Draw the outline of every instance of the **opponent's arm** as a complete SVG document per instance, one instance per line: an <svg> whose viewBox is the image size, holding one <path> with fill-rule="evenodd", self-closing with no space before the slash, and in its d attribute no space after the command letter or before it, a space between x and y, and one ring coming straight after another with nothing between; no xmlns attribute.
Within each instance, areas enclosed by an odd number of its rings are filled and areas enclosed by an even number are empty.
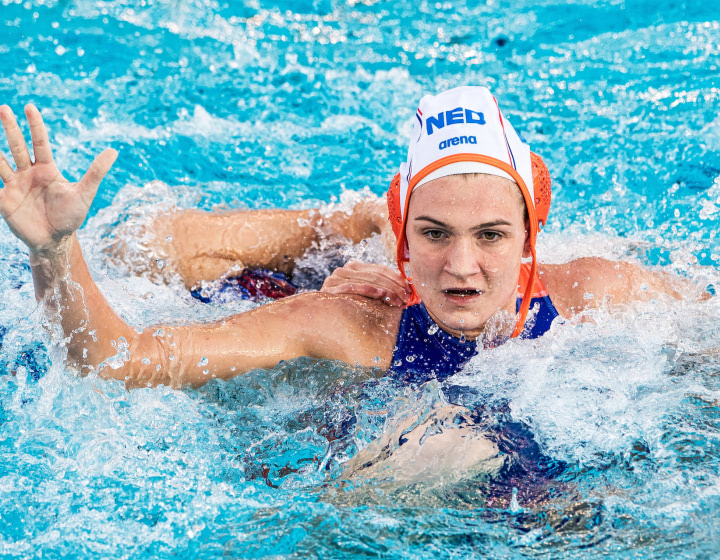
<svg viewBox="0 0 720 560"><path fill-rule="evenodd" d="M349 213L343 210L253 210L218 212L208 212L197 210L176 211L159 217L145 229L151 250L178 274L188 288L194 287L204 280L214 280L226 274L233 267L262 268L291 273L296 259L302 256L308 248L322 239L340 237L356 243L389 227L384 200L378 199L366 199L357 203ZM116 256L122 258L123 243L119 243L112 248ZM148 260L149 266L155 261Z"/></svg>
<svg viewBox="0 0 720 560"><path fill-rule="evenodd" d="M540 277L561 315L568 317L586 310L601 307L616 308L638 301L647 301L659 297L668 297L673 299L698 298L698 290L693 290L689 283L668 273L651 270L633 263L611 261L603 258L589 257L577 259L568 263L557 265L540 264L539 269Z"/></svg>
<svg viewBox="0 0 720 560"><path fill-rule="evenodd" d="M130 386L165 384L175 387L187 385L199 386L214 378L227 379L255 368L272 368L281 361L303 356L339 360L359 366L388 368L399 323L400 315L386 306L365 299L311 292L283 299L231 317L226 320L210 324L145 329L142 333L134 333L128 345L128 359L115 369L104 368L102 375L123 380Z"/></svg>

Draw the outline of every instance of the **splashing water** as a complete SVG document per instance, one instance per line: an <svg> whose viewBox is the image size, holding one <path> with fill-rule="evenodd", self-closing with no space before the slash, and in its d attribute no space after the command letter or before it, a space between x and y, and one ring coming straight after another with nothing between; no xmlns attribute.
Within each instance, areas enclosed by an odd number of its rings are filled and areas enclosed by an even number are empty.
<svg viewBox="0 0 720 560"><path fill-rule="evenodd" d="M26 253L3 224L0 323L0 552L7 558L318 557L396 556L414 557L683 558L712 557L718 549L720 434L717 301L644 304L613 317L595 312L590 322L557 324L543 339L510 342L480 353L463 372L442 383L407 388L372 371L303 358L197 390L143 389L128 391L118 383L80 377L64 366L64 351L35 303ZM714 3L577 1L568 9L544 2L431 3L321 0L240 2L0 1L4 24L0 39L0 93L17 110L31 100L44 110L59 167L74 181L107 144L119 149L120 158L98 194L81 238L90 267L111 304L134 326L213 320L254 307L249 301L207 306L192 299L145 238L143 225L177 208L348 208L359 196L382 194L406 153L412 114L421 95L464 83L490 86L511 122L546 161L553 177L553 208L537 249L543 261L560 262L591 254L664 266L702 286L716 286L720 251L716 234L720 201L720 131L716 52L720 37L720 10ZM349 257L384 263L379 238L357 246L322 245L297 264L309 287ZM111 252L118 240L125 243L122 259Z"/></svg>

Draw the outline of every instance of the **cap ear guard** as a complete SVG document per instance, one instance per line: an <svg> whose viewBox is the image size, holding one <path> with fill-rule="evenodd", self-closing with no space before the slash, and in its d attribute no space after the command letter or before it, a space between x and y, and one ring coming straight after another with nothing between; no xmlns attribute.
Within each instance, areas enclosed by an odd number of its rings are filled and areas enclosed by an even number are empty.
<svg viewBox="0 0 720 560"><path fill-rule="evenodd" d="M386 196L386 201L388 209L388 218L391 224L392 229L397 241L400 237L403 224L402 222L400 193L400 184L401 180L399 172L392 180Z"/></svg>
<svg viewBox="0 0 720 560"><path fill-rule="evenodd" d="M538 233L540 230L540 224L546 225L549 213L551 201L551 181L548 169L541 157L531 151L531 158L534 199L536 216L538 220Z"/></svg>

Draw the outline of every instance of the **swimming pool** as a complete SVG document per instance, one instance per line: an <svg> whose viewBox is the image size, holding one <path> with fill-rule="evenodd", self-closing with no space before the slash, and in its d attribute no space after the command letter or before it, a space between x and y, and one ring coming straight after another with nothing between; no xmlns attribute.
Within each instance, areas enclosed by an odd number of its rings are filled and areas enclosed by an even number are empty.
<svg viewBox="0 0 720 560"><path fill-rule="evenodd" d="M410 120L422 93L464 83L489 85L514 125L546 160L554 180L553 207L538 249L542 259L560 261L590 253L663 265L707 285L716 285L720 246L716 235L720 202L720 136L718 70L720 7L666 0L616 2L386 2L354 0L128 2L0 0L0 100L19 110L29 100L43 107L60 168L76 179L100 150L110 144L121 152L114 170L104 183L81 238L98 283L127 320L138 325L215 318L252 306L245 301L223 306L201 305L177 285L163 286L133 276L95 249L108 243L118 226L133 227L168 207L307 207L335 199L342 205L362 190L381 195L404 155ZM477 357L455 381L486 428L503 437L515 468L496 477L486 472L445 472L418 480L363 480L343 470L349 459L406 422L427 423L452 390L433 382L415 391L338 364L302 359L198 390L142 389L129 392L116 383L77 377L67 370L35 304L24 251L2 224L0 332L0 556L11 558L405 557L711 558L720 545L720 407L718 302L641 305L611 319L598 312L593 324L561 326L538 341L512 342ZM343 251L380 259L372 244ZM336 256L318 253L304 266L321 267Z"/></svg>

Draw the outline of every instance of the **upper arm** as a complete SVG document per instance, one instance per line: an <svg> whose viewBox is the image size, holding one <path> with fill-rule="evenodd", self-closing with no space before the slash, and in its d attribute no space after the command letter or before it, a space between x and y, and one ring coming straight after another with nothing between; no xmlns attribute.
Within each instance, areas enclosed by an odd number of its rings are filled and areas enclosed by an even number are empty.
<svg viewBox="0 0 720 560"><path fill-rule="evenodd" d="M606 259L589 257L578 259L562 265L540 265L540 271L542 280L560 313L567 317L585 310L604 306L613 307L625 305L635 301L648 301L656 297L667 296L680 300L689 289L682 280L664 272L654 271L632 263L611 261Z"/></svg>
<svg viewBox="0 0 720 560"><path fill-rule="evenodd" d="M130 343L130 360L122 367L105 373L134 386L162 383L176 387L187 385L201 385L213 378L229 378L254 368L271 368L281 361L303 356L340 360L359 365L387 365L393 340L381 327L385 322L381 318L394 312L379 304L345 296L335 296L313 292L284 299L212 324L147 329L135 335Z"/></svg>

